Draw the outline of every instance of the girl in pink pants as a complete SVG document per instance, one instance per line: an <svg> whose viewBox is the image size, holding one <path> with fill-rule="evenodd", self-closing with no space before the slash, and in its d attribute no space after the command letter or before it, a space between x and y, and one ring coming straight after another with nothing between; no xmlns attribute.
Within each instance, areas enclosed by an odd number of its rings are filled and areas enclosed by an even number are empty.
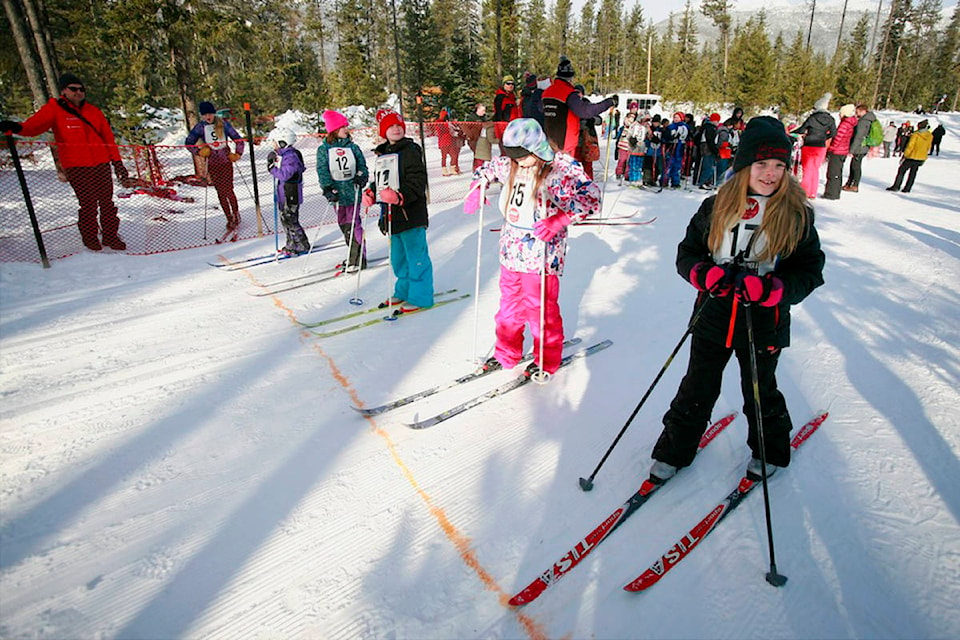
<svg viewBox="0 0 960 640"><path fill-rule="evenodd" d="M485 370L515 367L522 357L525 326L529 325L534 341L534 360L524 373L530 377L539 369L551 374L559 369L564 335L558 300L559 277L562 273L567 246L567 225L600 211L600 188L586 177L581 165L568 155L552 150L540 125L533 119L522 118L511 121L504 132L501 142L502 155L478 168L465 203L466 213L474 213L480 208L480 184L498 182L503 185L499 200L499 207L505 218L499 241L501 306L496 315L496 346L494 354L484 365ZM541 302L543 323L541 328Z"/></svg>

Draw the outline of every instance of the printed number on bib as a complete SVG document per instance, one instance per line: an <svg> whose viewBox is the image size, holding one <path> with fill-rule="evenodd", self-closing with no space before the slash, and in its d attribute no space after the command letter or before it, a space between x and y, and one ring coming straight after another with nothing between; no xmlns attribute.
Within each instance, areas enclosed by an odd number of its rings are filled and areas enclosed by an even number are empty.
<svg viewBox="0 0 960 640"><path fill-rule="evenodd" d="M501 198L506 198L506 206L501 208L505 211L505 219L511 226L522 229L532 229L536 220L536 199L534 194L532 181L524 180L518 172L512 188L509 192L505 191L501 192Z"/></svg>
<svg viewBox="0 0 960 640"><path fill-rule="evenodd" d="M761 263L757 260L757 256L762 253L765 246L765 235L758 235L754 236L762 223L766 202L766 198L748 195L745 213L739 223L724 236L719 255L714 257L720 263L730 262L743 252L749 250L749 254L744 256L747 265L757 269L759 274L763 275L775 269L775 262L770 261Z"/></svg>
<svg viewBox="0 0 960 640"><path fill-rule="evenodd" d="M341 147L331 147L329 151L328 163L331 176L334 181L343 181L352 180L356 172L356 160L353 152L349 149Z"/></svg>
<svg viewBox="0 0 960 640"><path fill-rule="evenodd" d="M211 147L215 149L220 148L225 145L225 141L219 139L216 130L215 124L205 124L204 129L204 141Z"/></svg>
<svg viewBox="0 0 960 640"><path fill-rule="evenodd" d="M388 188L399 191L399 158L398 154L384 154L376 158L375 164L374 175L377 190L378 194L383 188Z"/></svg>

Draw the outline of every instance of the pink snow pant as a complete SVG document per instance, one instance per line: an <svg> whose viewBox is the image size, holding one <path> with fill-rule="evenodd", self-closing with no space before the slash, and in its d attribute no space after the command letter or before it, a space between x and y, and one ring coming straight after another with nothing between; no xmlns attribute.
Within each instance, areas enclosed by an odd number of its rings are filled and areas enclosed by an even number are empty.
<svg viewBox="0 0 960 640"><path fill-rule="evenodd" d="M540 295L541 273L521 273L510 270L500 265L500 307L495 317L497 341L494 356L506 368L514 368L522 357L525 325L529 325L533 338L533 348L534 360L542 370L552 374L559 368L562 356L563 340L563 329L558 300L560 278L556 275L547 275L544 305L543 362L540 361Z"/></svg>
<svg viewBox="0 0 960 640"><path fill-rule="evenodd" d="M808 197L812 199L817 197L820 175L820 170L826 156L826 147L818 147L804 146L801 150L801 164L803 171L801 185Z"/></svg>
<svg viewBox="0 0 960 640"><path fill-rule="evenodd" d="M624 177L627 173L627 165L629 157L629 150L625 149L618 149L617 154L618 162L615 171L615 177Z"/></svg>

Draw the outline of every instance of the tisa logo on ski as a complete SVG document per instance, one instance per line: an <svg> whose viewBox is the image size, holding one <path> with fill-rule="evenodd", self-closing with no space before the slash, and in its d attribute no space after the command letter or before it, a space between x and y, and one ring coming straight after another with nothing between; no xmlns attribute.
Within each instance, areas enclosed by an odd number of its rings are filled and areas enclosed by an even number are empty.
<svg viewBox="0 0 960 640"><path fill-rule="evenodd" d="M554 570L560 574L567 572L580 558L590 552L594 545L590 544L586 538L580 541L554 565Z"/></svg>
<svg viewBox="0 0 960 640"><path fill-rule="evenodd" d="M664 567L662 559L659 559L651 565L650 570L656 574L656 575L661 576L665 573Z"/></svg>
<svg viewBox="0 0 960 640"><path fill-rule="evenodd" d="M686 554L689 550L697 544L701 540L690 533L686 533L683 538L679 541L664 555L664 559L668 561L670 564L674 564L680 560L682 556Z"/></svg>

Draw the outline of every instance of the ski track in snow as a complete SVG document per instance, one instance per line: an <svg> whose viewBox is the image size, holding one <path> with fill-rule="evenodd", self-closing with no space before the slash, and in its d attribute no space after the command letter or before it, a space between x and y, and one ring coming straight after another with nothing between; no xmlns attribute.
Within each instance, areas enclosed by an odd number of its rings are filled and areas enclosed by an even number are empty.
<svg viewBox="0 0 960 640"><path fill-rule="evenodd" d="M867 158L860 193L814 203L827 262L826 285L793 310L793 344L783 356L778 377L797 426L824 408L831 417L770 483L778 568L790 581L776 590L762 579L769 566L761 489L757 490L688 557L648 593L630 594L621 590L733 489L749 457L743 416L565 578L524 609L511 610L505 600L552 564L632 494L647 473L661 418L687 365L685 345L599 473L592 493L580 491L576 478L590 474L683 333L695 295L672 266L677 243L704 193L607 188L608 213L658 219L648 227L574 227L560 297L567 336L584 339L568 353L609 337L613 347L562 369L545 389L531 384L424 431L402 425L495 387L520 371L499 373L375 418L359 417L348 404L372 406L469 372L493 347L493 315L498 304L496 234L483 231L480 295L412 317L321 340L294 323L347 314L357 281L351 277L262 298L248 296L251 285L301 274L297 259L228 273L205 265L220 253L234 260L273 249L273 238L149 257L84 254L58 261L48 270L22 264L0 264L0 636L15 638L425 638L694 637L845 638L960 637L960 412L960 333L956 319L960 301L960 116L947 115L943 153L922 166L913 194L887 193L897 162ZM477 221L449 203L431 208L430 248L438 288L474 294ZM365 309L389 295L392 279L385 268L361 274ZM730 365L714 415L742 408L735 367ZM310 268L332 266L344 252L330 251L311 257ZM385 253L385 240L369 225L370 256ZM500 225L492 204L485 210L484 229ZM338 238L333 228L319 242Z"/></svg>

